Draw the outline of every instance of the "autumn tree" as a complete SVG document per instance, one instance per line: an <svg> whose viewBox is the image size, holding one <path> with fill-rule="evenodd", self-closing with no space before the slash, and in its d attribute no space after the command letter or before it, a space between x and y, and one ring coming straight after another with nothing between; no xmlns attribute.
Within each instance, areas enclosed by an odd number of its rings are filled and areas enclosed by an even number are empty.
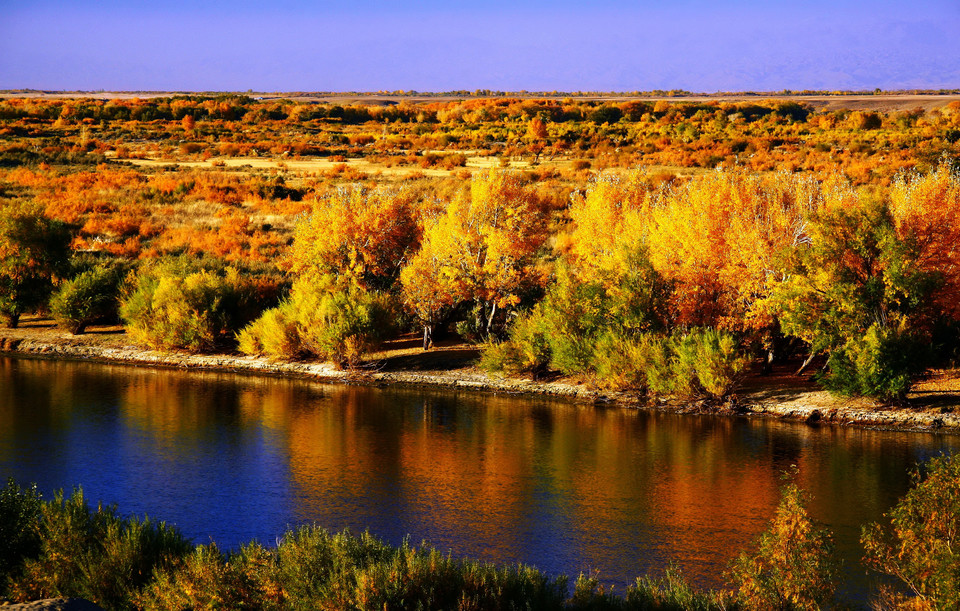
<svg viewBox="0 0 960 611"><path fill-rule="evenodd" d="M742 553L733 561L730 578L737 591L738 600L746 609L805 609L814 610L824 608L833 601L838 566L831 534L811 518L806 508L807 497L796 484L790 483L781 490L781 499L768 529L759 538L756 551Z"/></svg>
<svg viewBox="0 0 960 611"><path fill-rule="evenodd" d="M320 276L330 274L347 279L369 289L389 289L398 278L400 269L419 241L420 231L416 216L415 201L411 192L381 187L372 189L355 185L339 187L329 195L318 199L314 204L310 214L297 225L291 257L291 271L301 277Z"/></svg>
<svg viewBox="0 0 960 611"><path fill-rule="evenodd" d="M481 332L488 336L499 313L520 303L524 294L540 282L537 254L547 236L547 213L533 190L523 184L519 175L508 171L492 169L474 175L468 187L461 190L448 205L445 211L426 228L421 249L401 272L401 279L404 303L425 325L425 347L430 346L431 326L438 323L436 317L443 308L467 302L475 305Z"/></svg>
<svg viewBox="0 0 960 611"><path fill-rule="evenodd" d="M9 327L15 328L22 314L44 303L53 289L54 279L64 271L68 261L70 251L71 231L65 223L48 218L37 207L30 204L7 203L0 206L0 312Z"/></svg>
<svg viewBox="0 0 960 611"><path fill-rule="evenodd" d="M899 238L887 204L858 197L854 192L841 190L833 192L822 210L811 217L808 241L795 250L789 275L775 290L771 301L777 305L783 332L802 339L810 345L812 353L826 353L829 370L823 378L828 388L850 394L875 396L885 399L900 399L909 389L915 376L924 366L925 331L937 313L932 308L931 296L941 284L940 275L921 267L917 241Z"/></svg>
<svg viewBox="0 0 960 611"><path fill-rule="evenodd" d="M528 148L535 156L533 164L538 164L540 156L547 144L547 131L546 124L539 116L535 116L529 121L526 134L526 139L529 143Z"/></svg>
<svg viewBox="0 0 960 611"><path fill-rule="evenodd" d="M957 548L957 540L960 535L960 459L956 456L941 456L932 460L913 475L914 486L887 515L890 521L889 527L874 523L864 527L861 538L865 551L865 562L867 566L881 573L892 576L902 583L913 596L913 600L893 591L887 591L886 595L900 608L923 609L960 609L960 552Z"/></svg>
<svg viewBox="0 0 960 611"><path fill-rule="evenodd" d="M782 174L763 176L738 170L719 170L692 179L663 193L651 207L649 226L650 259L656 269L676 285L671 304L677 324L718 326L741 331L767 328L773 321L763 306L772 283L783 275L781 253L803 241L807 216L820 205L819 187L815 181Z"/></svg>

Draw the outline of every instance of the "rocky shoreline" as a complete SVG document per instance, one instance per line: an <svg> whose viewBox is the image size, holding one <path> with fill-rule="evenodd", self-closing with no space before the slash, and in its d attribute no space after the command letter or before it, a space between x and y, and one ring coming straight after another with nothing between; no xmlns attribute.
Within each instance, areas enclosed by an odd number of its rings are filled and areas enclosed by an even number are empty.
<svg viewBox="0 0 960 611"><path fill-rule="evenodd" d="M357 371L342 371L325 362L277 362L265 358L226 354L193 354L147 350L115 341L98 343L94 336L72 336L55 333L56 337L36 337L37 332L31 329L5 329L0 332L0 354L45 358L80 360L158 367L300 377L329 382L376 385L389 384L442 387L488 392L566 397L577 401L678 412L760 416L818 424L828 424L902 430L960 433L960 390L920 390L908 406L888 406L864 399L838 398L809 386L803 388L761 381L747 385L734 401L722 406L694 403L646 402L636 393L603 393L575 380L537 381L527 379L492 376L471 366L446 369L379 369L375 367Z"/></svg>

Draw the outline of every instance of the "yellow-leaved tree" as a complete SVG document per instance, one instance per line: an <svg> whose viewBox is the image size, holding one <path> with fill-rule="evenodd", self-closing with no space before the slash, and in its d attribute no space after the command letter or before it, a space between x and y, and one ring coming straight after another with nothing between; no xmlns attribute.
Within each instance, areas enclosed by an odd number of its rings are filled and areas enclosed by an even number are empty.
<svg viewBox="0 0 960 611"><path fill-rule="evenodd" d="M525 293L541 282L537 255L547 236L547 214L545 208L532 189L528 188L517 173L504 170L493 169L474 174L469 186L458 193L443 212L426 227L421 249L400 272L404 304L424 325L424 348L431 346L433 327L439 323L445 310L460 303L473 302L482 334L489 335L504 310L517 305Z"/></svg>
<svg viewBox="0 0 960 611"><path fill-rule="evenodd" d="M414 198L408 191L381 187L372 189L355 185L339 187L331 194L315 202L311 214L298 223L291 258L291 270L301 278L330 274L368 289L384 290L390 288L397 278L402 265L419 240L420 234Z"/></svg>

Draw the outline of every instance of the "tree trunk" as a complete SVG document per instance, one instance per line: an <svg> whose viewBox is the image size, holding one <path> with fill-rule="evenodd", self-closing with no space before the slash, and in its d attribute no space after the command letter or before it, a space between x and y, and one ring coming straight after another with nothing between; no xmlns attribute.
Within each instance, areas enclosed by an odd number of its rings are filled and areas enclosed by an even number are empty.
<svg viewBox="0 0 960 611"><path fill-rule="evenodd" d="M14 329L18 327L19 320L21 315L18 313L8 313L3 316L6 324L7 328Z"/></svg>
<svg viewBox="0 0 960 611"><path fill-rule="evenodd" d="M432 347L433 343L433 324L424 324L423 345L423 350L425 351Z"/></svg>
<svg viewBox="0 0 960 611"><path fill-rule="evenodd" d="M764 362L762 369L762 375L769 375L772 371L772 365L775 359L775 353L773 348L769 348L767 351L767 356Z"/></svg>
<svg viewBox="0 0 960 611"><path fill-rule="evenodd" d="M815 352L811 352L807 359L803 363L796 373L795 375L801 375L806 369L810 364L814 358L816 354Z"/></svg>
<svg viewBox="0 0 960 611"><path fill-rule="evenodd" d="M486 321L486 337L488 341L491 335L493 320L497 310L496 302L495 301L491 303L490 313Z"/></svg>

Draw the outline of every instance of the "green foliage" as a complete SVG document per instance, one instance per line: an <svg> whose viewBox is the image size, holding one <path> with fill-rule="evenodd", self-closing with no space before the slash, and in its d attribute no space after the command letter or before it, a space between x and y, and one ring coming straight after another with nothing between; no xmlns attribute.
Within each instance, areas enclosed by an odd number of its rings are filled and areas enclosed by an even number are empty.
<svg viewBox="0 0 960 611"><path fill-rule="evenodd" d="M703 611L729 609L734 608L734 602L728 592L721 591L707 592L699 591L690 586L678 568L668 566L662 578L647 577L639 578L627 590L623 607L626 609L676 611Z"/></svg>
<svg viewBox="0 0 960 611"><path fill-rule="evenodd" d="M674 353L673 393L682 396L703 396L713 399L724 399L738 384L749 363L749 358L740 351L736 339L729 332L708 328L695 328L687 333L674 336L671 340L671 346Z"/></svg>
<svg viewBox="0 0 960 611"><path fill-rule="evenodd" d="M897 235L888 207L884 203L858 202L825 210L812 218L810 245L797 251L793 275L773 292L772 301L779 313L781 326L785 334L801 338L810 344L813 351L828 353L831 370L824 380L829 389L889 399L905 396L924 360L915 361L919 346L929 340L921 333L931 325L935 315L926 311L930 295L939 287L940 279L937 274L922 271L919 266L917 245Z"/></svg>
<svg viewBox="0 0 960 611"><path fill-rule="evenodd" d="M781 489L781 499L769 528L758 540L756 552L742 553L732 562L730 577L740 602L746 609L820 609L833 601L838 564L834 557L834 547L830 533L816 524L807 512L805 495L796 484L788 484Z"/></svg>
<svg viewBox="0 0 960 611"><path fill-rule="evenodd" d="M224 556L214 544L207 546L198 546L183 561L156 571L152 580L136 597L137 608L147 611L166 611L172 609L233 609L242 610L281 609L282 592L270 581L274 568L274 562L270 553L260 545L251 542L235 555Z"/></svg>
<svg viewBox="0 0 960 611"><path fill-rule="evenodd" d="M392 308L388 297L328 275L311 281L301 280L294 284L290 297L274 309L268 311L238 334L238 343L241 350L248 354L261 354L280 359L296 359L311 355L334 362L339 367L351 367L359 364L364 354L371 351L392 326Z"/></svg>
<svg viewBox="0 0 960 611"><path fill-rule="evenodd" d="M40 545L40 536L37 528L41 507L41 501L35 485L28 488L21 488L11 478L0 492L0 566L0 593L8 577L15 577L25 560L39 553Z"/></svg>
<svg viewBox="0 0 960 611"><path fill-rule="evenodd" d="M829 358L829 371L819 378L827 389L843 394L869 396L888 401L902 400L930 359L929 343L917 333L901 328L893 328L872 324L864 335L852 337L842 346L832 352Z"/></svg>
<svg viewBox="0 0 960 611"><path fill-rule="evenodd" d="M503 371L514 374L525 372L541 373L549 367L551 354L549 342L544 331L542 309L536 308L532 311L520 313L510 326L508 342L490 343L484 345L479 364L481 368L489 372Z"/></svg>
<svg viewBox="0 0 960 611"><path fill-rule="evenodd" d="M236 268L214 269L197 269L197 263L185 258L176 258L145 265L128 280L128 288L121 301L120 313L132 338L157 349L183 349L195 352L209 351L222 344L236 330L246 324L260 312L256 305L258 295L251 282L243 279Z"/></svg>
<svg viewBox="0 0 960 611"><path fill-rule="evenodd" d="M862 543L865 549L865 563L876 571L896 577L915 595L910 608L949 609L960 609L960 548L956 545L960 534L960 459L956 456L941 456L930 461L925 467L926 475L922 477L920 469L914 475L914 486L889 513L890 523L889 529L874 523L863 528ZM891 595L900 602L906 602L899 596Z"/></svg>
<svg viewBox="0 0 960 611"><path fill-rule="evenodd" d="M62 222L48 218L36 207L29 205L0 204L0 314L11 328L16 327L22 314L45 303L53 288L54 279L64 271L68 261L72 236L69 227Z"/></svg>
<svg viewBox="0 0 960 611"><path fill-rule="evenodd" d="M61 284L51 297L49 305L51 314L58 324L74 334L81 334L87 326L99 320L118 317L119 301L119 291L122 274L116 265L100 264L77 275Z"/></svg>
<svg viewBox="0 0 960 611"><path fill-rule="evenodd" d="M108 608L129 608L139 589L151 579L152 571L187 553L192 546L176 529L144 519L118 517L115 507L90 508L79 488L68 500L59 492L53 501L41 505L39 519L35 524L40 540L39 551L24 562L22 572L9 581L9 593L14 599L22 601L54 597L82 597Z"/></svg>

